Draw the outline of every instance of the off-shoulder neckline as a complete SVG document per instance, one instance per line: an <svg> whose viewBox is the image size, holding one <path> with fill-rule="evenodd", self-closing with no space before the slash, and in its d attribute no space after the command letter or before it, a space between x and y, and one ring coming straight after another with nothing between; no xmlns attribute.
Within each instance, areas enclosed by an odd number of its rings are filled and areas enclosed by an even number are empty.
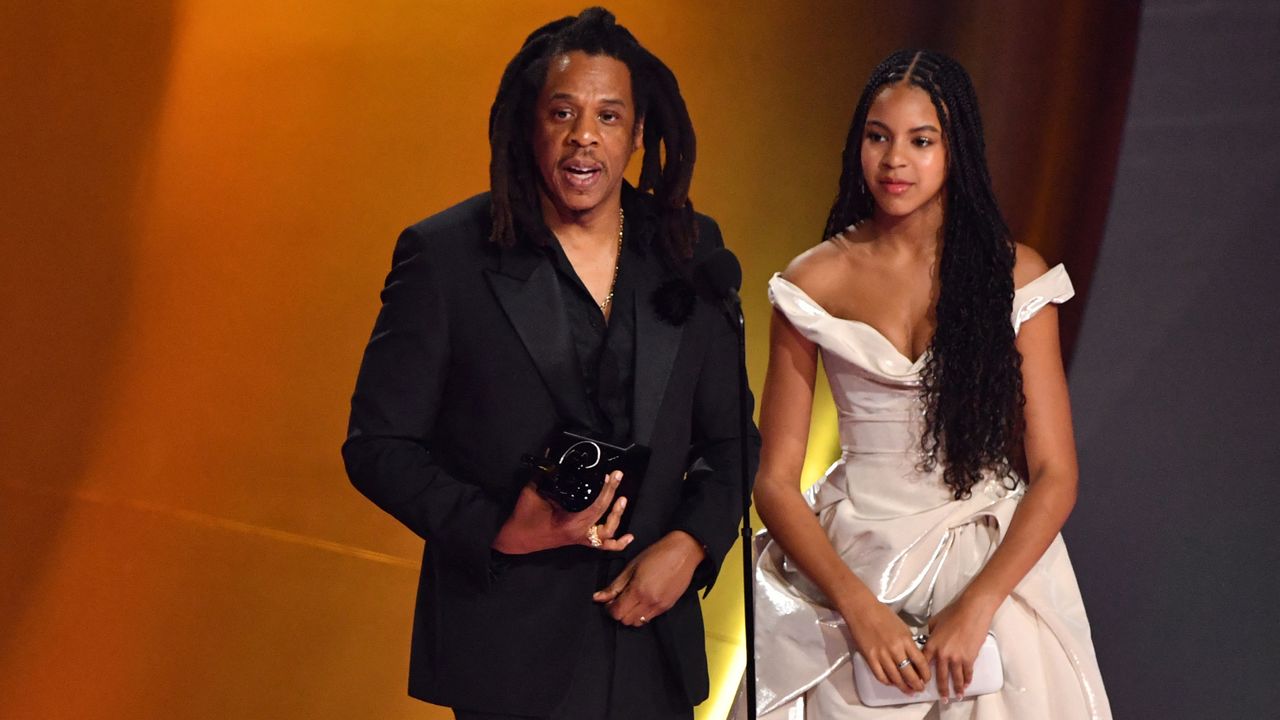
<svg viewBox="0 0 1280 720"><path fill-rule="evenodd" d="M928 355L927 349L917 358L913 360L904 353L873 325L863 321L840 317L833 314L810 296L801 288L785 278L779 273L775 273L770 282L778 281L800 296L804 301L818 310L826 317L836 322L866 329L899 357L909 363L913 367L921 363Z"/></svg>
<svg viewBox="0 0 1280 720"><path fill-rule="evenodd" d="M783 284L820 312L826 317L836 322L864 328L889 348L900 358L908 362L913 367L922 363L929 355L928 349L924 350L921 355L913 360L903 352L878 329L873 325L863 321L837 316L831 313L796 284L788 280L779 273L775 273L770 280L770 284L776 281ZM1021 287L1014 290L1015 296L1046 278L1056 271L1064 268L1063 264L1059 263Z"/></svg>

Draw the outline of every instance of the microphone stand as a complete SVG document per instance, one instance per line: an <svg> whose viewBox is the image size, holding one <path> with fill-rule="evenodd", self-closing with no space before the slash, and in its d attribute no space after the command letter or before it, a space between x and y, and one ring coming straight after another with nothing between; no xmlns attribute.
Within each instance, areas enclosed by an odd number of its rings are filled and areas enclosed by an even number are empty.
<svg viewBox="0 0 1280 720"><path fill-rule="evenodd" d="M738 401L741 487L742 493L742 551L746 663L745 674L747 720L756 720L757 712L754 629L753 532L750 519L751 497L751 478L749 474L749 437L750 419L748 407L748 387L746 375L745 320L738 294L733 288L729 288L724 304L736 332L738 343Z"/></svg>
<svg viewBox="0 0 1280 720"><path fill-rule="evenodd" d="M751 423L749 407L749 388L746 375L745 320L738 291L742 278L741 267L731 252L722 247L712 251L699 268L713 293L721 302L727 320L735 333L738 347L738 403L742 520L742 546L744 615L746 656L745 684L747 720L757 720L756 688L754 595L753 574L753 534L750 519L752 477L749 472L749 443Z"/></svg>

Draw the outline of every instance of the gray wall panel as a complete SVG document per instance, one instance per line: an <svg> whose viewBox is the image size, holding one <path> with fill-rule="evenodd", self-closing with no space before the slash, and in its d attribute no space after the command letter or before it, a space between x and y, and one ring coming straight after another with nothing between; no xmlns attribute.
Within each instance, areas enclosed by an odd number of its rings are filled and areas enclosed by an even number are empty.
<svg viewBox="0 0 1280 720"><path fill-rule="evenodd" d="M1096 645L1117 718L1219 718L1280 717L1280 692L1271 661L1280 656L1276 574L1280 561L1276 514L1280 504L1279 340L1280 236L1280 2L1146 2L1143 13L1133 88L1111 211L1071 372L1072 393L1081 461L1081 498L1066 531L1092 622Z"/></svg>

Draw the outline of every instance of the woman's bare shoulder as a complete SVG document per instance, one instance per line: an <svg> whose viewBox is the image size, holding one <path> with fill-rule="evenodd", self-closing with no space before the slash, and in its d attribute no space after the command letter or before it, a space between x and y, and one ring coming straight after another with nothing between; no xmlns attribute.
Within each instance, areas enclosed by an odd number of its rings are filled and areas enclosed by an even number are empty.
<svg viewBox="0 0 1280 720"><path fill-rule="evenodd" d="M1039 252L1029 246L1022 243L1016 243L1015 249L1014 288L1020 288L1043 275L1049 268L1047 263Z"/></svg>
<svg viewBox="0 0 1280 720"><path fill-rule="evenodd" d="M843 245L844 239L837 237L820 243L802 253L792 260L781 274L783 278L795 285L815 299L821 300L830 291L838 292L841 287L847 285L847 274L850 269L850 263L857 260Z"/></svg>

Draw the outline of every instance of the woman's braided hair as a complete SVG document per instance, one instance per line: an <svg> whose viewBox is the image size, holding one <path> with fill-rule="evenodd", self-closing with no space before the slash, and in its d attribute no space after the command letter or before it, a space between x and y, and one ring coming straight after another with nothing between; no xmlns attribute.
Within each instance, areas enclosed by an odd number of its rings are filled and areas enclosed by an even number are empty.
<svg viewBox="0 0 1280 720"><path fill-rule="evenodd" d="M825 226L824 238L830 238L874 213L874 200L862 175L861 148L868 108L884 87L905 83L929 94L940 120L947 151L947 176L944 187L944 220L935 331L921 375L921 394L925 409L925 431L922 438L923 470L944 466L944 480L958 499L966 498L987 469L1004 478L1012 477L1010 459L1020 445L1023 427L1023 396L1020 354L1016 351L1011 321L1015 247L992 190L976 93L967 72L958 62L942 54L925 50L902 50L891 55L875 68L858 102L845 147L839 190Z"/></svg>

